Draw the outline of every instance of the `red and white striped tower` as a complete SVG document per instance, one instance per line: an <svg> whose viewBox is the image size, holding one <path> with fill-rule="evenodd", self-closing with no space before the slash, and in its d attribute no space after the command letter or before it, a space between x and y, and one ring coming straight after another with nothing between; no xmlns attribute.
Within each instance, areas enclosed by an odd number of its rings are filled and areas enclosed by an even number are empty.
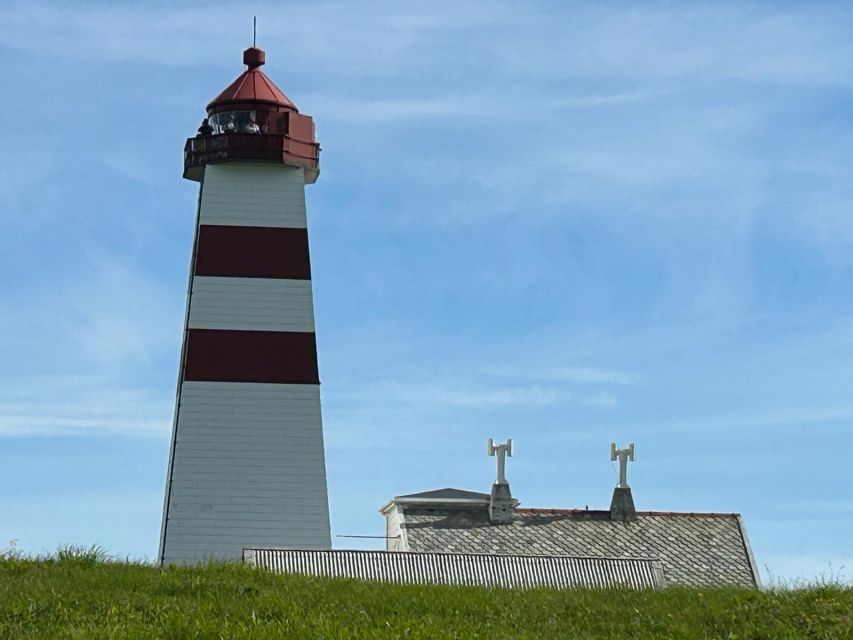
<svg viewBox="0 0 853 640"><path fill-rule="evenodd" d="M318 178L319 145L315 142L313 120L297 109L260 69L266 54L253 46L244 53L245 72L207 106L208 117L196 136L186 142L184 177L201 183L159 554L160 563L191 563L211 558L238 559L246 547L326 549L331 547L304 188Z"/></svg>

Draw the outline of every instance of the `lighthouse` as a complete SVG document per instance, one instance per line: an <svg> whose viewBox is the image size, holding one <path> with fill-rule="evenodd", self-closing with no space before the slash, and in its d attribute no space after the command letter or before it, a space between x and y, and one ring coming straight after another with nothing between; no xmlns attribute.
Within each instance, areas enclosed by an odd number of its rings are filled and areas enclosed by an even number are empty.
<svg viewBox="0 0 853 640"><path fill-rule="evenodd" d="M265 62L265 52L253 46L244 52L245 71L207 106L207 115L197 135L186 141L183 177L200 183L174 420L169 458L159 554L161 564L198 562L210 559L240 560L244 548L328 549L331 545L304 186L315 182L319 173L319 151L312 118L302 113L260 69Z"/></svg>

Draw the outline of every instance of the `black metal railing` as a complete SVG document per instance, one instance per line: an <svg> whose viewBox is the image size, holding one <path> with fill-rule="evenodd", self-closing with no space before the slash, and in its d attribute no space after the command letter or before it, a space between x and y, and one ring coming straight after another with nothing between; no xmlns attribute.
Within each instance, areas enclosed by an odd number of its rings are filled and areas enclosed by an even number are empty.
<svg viewBox="0 0 853 640"><path fill-rule="evenodd" d="M285 136L277 134L263 134L229 133L189 138L185 146L185 167L192 167L230 160L251 160L283 163L283 157L285 145Z"/></svg>

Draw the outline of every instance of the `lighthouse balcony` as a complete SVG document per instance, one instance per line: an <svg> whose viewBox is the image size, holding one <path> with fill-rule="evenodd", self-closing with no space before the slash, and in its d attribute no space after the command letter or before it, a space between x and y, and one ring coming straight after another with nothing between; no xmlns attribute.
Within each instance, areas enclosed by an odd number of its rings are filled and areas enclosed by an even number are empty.
<svg viewBox="0 0 853 640"><path fill-rule="evenodd" d="M304 169L306 183L314 183L319 173L319 144L314 142L306 142L294 139L285 134L245 133L228 132L191 138L187 140L184 152L184 178L200 182L203 178L204 168L207 164L214 164L226 162L252 162L275 163L299 167Z"/></svg>

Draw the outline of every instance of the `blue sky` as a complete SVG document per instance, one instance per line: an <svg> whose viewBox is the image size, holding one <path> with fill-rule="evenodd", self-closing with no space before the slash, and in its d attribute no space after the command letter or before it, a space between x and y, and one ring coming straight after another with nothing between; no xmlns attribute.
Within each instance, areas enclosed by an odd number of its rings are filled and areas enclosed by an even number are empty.
<svg viewBox="0 0 853 640"><path fill-rule="evenodd" d="M156 554L198 185L181 179L183 142L196 131L205 104L239 74L255 13L269 74L302 111L316 117L323 174L307 191L333 534L382 535L378 507L394 495L446 486L487 491L495 470L484 441L513 437L517 448L506 473L524 506L605 508L617 476L607 454L610 441L638 443L629 479L640 509L741 512L765 577L853 576L853 472L849 463L853 426L853 158L853 10L843 4L641 3L633 7L579 3L337 3L61 4L12 2L0 15L0 79L3 89L0 213L0 547L14 539L25 552L51 551L60 543L100 544L117 555L152 559Z"/></svg>

